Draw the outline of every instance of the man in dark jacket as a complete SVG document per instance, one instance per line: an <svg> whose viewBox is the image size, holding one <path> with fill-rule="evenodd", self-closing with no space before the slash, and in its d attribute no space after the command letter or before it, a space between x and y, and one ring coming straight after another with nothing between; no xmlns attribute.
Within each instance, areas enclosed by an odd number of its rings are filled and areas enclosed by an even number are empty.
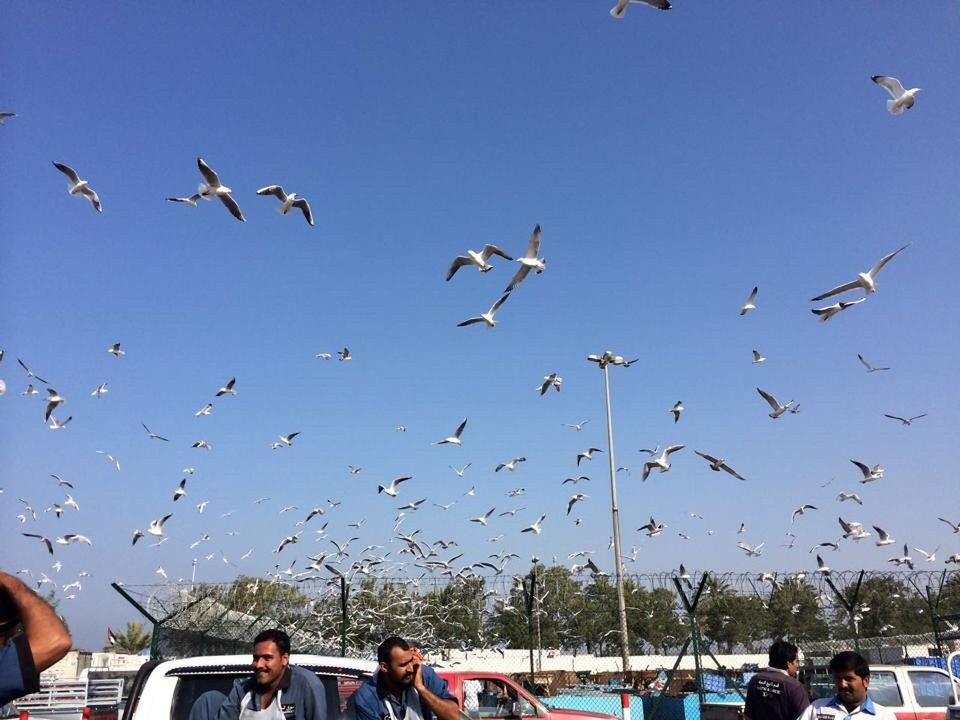
<svg viewBox="0 0 960 720"><path fill-rule="evenodd" d="M747 720L796 720L809 704L809 698L806 689L796 678L799 666L798 657L798 648L789 642L778 640L773 643L769 649L769 667L755 675L748 684L744 714Z"/></svg>
<svg viewBox="0 0 960 720"><path fill-rule="evenodd" d="M218 713L217 720L327 720L327 709L325 691L322 683L314 673L306 669L289 665L290 641L286 633L278 629L262 631L254 640L252 668L254 672L253 677L236 683Z"/></svg>

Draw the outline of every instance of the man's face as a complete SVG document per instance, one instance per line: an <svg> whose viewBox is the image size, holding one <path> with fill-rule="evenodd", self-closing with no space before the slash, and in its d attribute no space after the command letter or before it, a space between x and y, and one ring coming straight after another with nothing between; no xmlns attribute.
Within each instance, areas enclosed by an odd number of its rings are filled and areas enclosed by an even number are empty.
<svg viewBox="0 0 960 720"><path fill-rule="evenodd" d="M867 695L867 690L869 683L869 677L862 678L852 671L845 671L833 674L834 680L838 696L842 703L849 708L857 706L863 703Z"/></svg>
<svg viewBox="0 0 960 720"><path fill-rule="evenodd" d="M796 678L798 674L799 667L799 663L798 659L796 659L787 662L787 666L786 670L790 676Z"/></svg>
<svg viewBox="0 0 960 720"><path fill-rule="evenodd" d="M281 653L276 643L271 640L258 643L254 646L252 667L255 674L256 681L259 685L264 686L273 684L281 678L288 665L289 655Z"/></svg>
<svg viewBox="0 0 960 720"><path fill-rule="evenodd" d="M387 677L395 684L410 685L413 681L416 669L415 654L413 650L404 650L398 647L392 648L389 662L380 664L381 672L386 673Z"/></svg>

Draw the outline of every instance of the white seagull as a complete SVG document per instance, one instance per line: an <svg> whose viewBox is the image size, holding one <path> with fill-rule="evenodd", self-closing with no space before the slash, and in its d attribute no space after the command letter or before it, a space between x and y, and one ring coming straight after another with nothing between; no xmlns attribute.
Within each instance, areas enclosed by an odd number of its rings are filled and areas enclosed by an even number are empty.
<svg viewBox="0 0 960 720"><path fill-rule="evenodd" d="M841 502L851 500L855 502L859 505L863 504L861 499L858 494L852 493L840 492L838 496L837 495L837 500Z"/></svg>
<svg viewBox="0 0 960 720"><path fill-rule="evenodd" d="M751 292L745 304L741 307L739 312L740 316L744 316L748 312L752 310L756 309L755 302L757 295L758 291L758 287L756 285Z"/></svg>
<svg viewBox="0 0 960 720"><path fill-rule="evenodd" d="M112 344L108 349L107 347L107 352L112 353L115 357L119 357L125 355L125 351L121 347L121 343L117 342Z"/></svg>
<svg viewBox="0 0 960 720"><path fill-rule="evenodd" d="M578 493L571 496L567 504L567 509L566 514L569 515L572 509L576 503L585 499L589 496L582 493Z"/></svg>
<svg viewBox="0 0 960 720"><path fill-rule="evenodd" d="M517 259L520 266L504 292L508 294L518 286L527 276L532 269L538 274L542 273L546 265L546 260L538 257L541 239L541 229L538 223L532 233L525 256Z"/></svg>
<svg viewBox="0 0 960 720"><path fill-rule="evenodd" d="M153 520L149 523L147 533L157 537L161 537L164 535L163 528L165 523L172 517L172 512L159 519Z"/></svg>
<svg viewBox="0 0 960 720"><path fill-rule="evenodd" d="M909 245L905 245L896 251L885 256L878 261L871 269L866 272L859 273L856 279L833 288L811 299L812 303L838 294L859 288L862 288L866 294L871 294L877 292L876 281L876 277L886 264Z"/></svg>
<svg viewBox="0 0 960 720"><path fill-rule="evenodd" d="M378 483L378 494L383 493L391 497L397 497L398 493L397 486L401 483L412 479L412 476L402 476L394 479L386 486Z"/></svg>
<svg viewBox="0 0 960 720"><path fill-rule="evenodd" d="M685 409L681 401L677 401L674 405L669 412L674 415L675 423L678 422L682 413Z"/></svg>
<svg viewBox="0 0 960 720"><path fill-rule="evenodd" d="M659 457L644 463L642 475L642 482L647 479L651 471L655 468L659 468L660 473L665 473L670 469L671 465L669 458L672 453L683 449L686 445L673 445L665 448Z"/></svg>
<svg viewBox="0 0 960 720"><path fill-rule="evenodd" d="M859 468L863 476L863 478L859 481L864 484L881 479L884 475L884 469L878 464L874 465L872 468L859 461L851 459L851 462Z"/></svg>
<svg viewBox="0 0 960 720"><path fill-rule="evenodd" d="M222 387L216 392L216 397L220 397L226 394L229 394L235 397L237 394L234 388L236 381L235 377L230 380Z"/></svg>
<svg viewBox="0 0 960 720"><path fill-rule="evenodd" d="M97 388L93 390L90 394L94 397L98 399L108 392L107 385L106 383L101 383Z"/></svg>
<svg viewBox="0 0 960 720"><path fill-rule="evenodd" d="M471 466L472 463L468 463L461 468L457 468L453 466L449 466L455 473L458 477L463 478L467 469Z"/></svg>
<svg viewBox="0 0 960 720"><path fill-rule="evenodd" d="M153 433L144 423L140 423L148 435L148 439L153 439L160 440L166 442L170 441L166 438L162 436Z"/></svg>
<svg viewBox="0 0 960 720"><path fill-rule="evenodd" d="M888 414L883 415L888 418L899 421L902 425L906 426L910 426L914 420L926 417L926 413L915 416L909 418L905 418Z"/></svg>
<svg viewBox="0 0 960 720"><path fill-rule="evenodd" d="M167 197L166 200L170 202L185 204L189 205L193 207L197 207L197 201L202 197L199 193L186 197Z"/></svg>
<svg viewBox="0 0 960 720"><path fill-rule="evenodd" d="M820 308L811 309L811 312L819 317L821 322L826 322L839 313L851 307L860 304L866 299L862 298L854 301L840 301L831 305Z"/></svg>
<svg viewBox="0 0 960 720"><path fill-rule="evenodd" d="M741 549L746 553L747 557L758 557L762 555L762 550L765 543L761 543L754 547L742 542L737 543L737 547Z"/></svg>
<svg viewBox="0 0 960 720"><path fill-rule="evenodd" d="M452 435L445 438L440 441L437 441L431 444L451 444L459 446L462 446L462 442L461 435L464 430L467 423L467 418L464 419Z"/></svg>
<svg viewBox="0 0 960 720"><path fill-rule="evenodd" d="M887 102L887 108L890 113L894 115L900 115L906 109L910 109L914 106L916 95L923 89L918 87L917 88L905 89L899 80L889 76L875 75L870 78L873 82L887 90L891 97Z"/></svg>
<svg viewBox="0 0 960 720"><path fill-rule="evenodd" d="M87 199L98 213L102 211L102 206L98 195L89 185L87 180L81 179L77 173L70 167L57 161L52 164L61 172L68 177L71 183L68 189L69 195L75 195L79 194Z"/></svg>
<svg viewBox="0 0 960 720"><path fill-rule="evenodd" d="M760 364L765 362L766 358L762 356L757 350L752 350L754 360L753 358L752 364Z"/></svg>
<svg viewBox="0 0 960 720"><path fill-rule="evenodd" d="M647 530L647 537L655 537L661 534L664 528L667 527L665 523L658 523L651 515L649 522L639 527L637 531Z"/></svg>
<svg viewBox="0 0 960 720"><path fill-rule="evenodd" d="M480 516L470 519L470 522L474 522L484 526L486 526L490 518L497 508L493 507L487 512Z"/></svg>
<svg viewBox="0 0 960 720"><path fill-rule="evenodd" d="M876 543L877 546L882 546L892 544L895 542L894 538L888 533L878 526L873 525L874 530L877 532L878 536Z"/></svg>
<svg viewBox="0 0 960 720"><path fill-rule="evenodd" d="M628 4L642 4L656 9L665 10L669 10L672 6L669 0L617 0L617 4L610 10L610 15L616 19L623 19L625 15Z"/></svg>
<svg viewBox="0 0 960 720"><path fill-rule="evenodd" d="M445 280L448 281L455 275L459 268L468 265L475 265L479 272L485 273L493 269L493 266L488 263L489 258L493 255L499 256L509 261L513 260L512 256L507 255L503 250L496 246L491 244L486 244L480 253L468 249L466 256L459 256L454 259L449 269Z"/></svg>
<svg viewBox="0 0 960 720"><path fill-rule="evenodd" d="M495 314L511 294L508 290L504 295L502 295L486 313L468 319L457 324L458 327L463 327L478 323L485 323L490 329L496 326Z"/></svg>
<svg viewBox="0 0 960 720"><path fill-rule="evenodd" d="M526 457L514 457L510 462L498 464L495 468L495 472L499 472L501 469L505 469L511 472L515 470L518 464L526 461Z"/></svg>
<svg viewBox="0 0 960 720"><path fill-rule="evenodd" d="M603 450L595 447L591 447L577 454L576 459L577 466L579 467L581 460L585 459L591 461L592 461L594 453L599 452L603 452Z"/></svg>
<svg viewBox="0 0 960 720"><path fill-rule="evenodd" d="M859 360L864 366L868 373L872 373L882 371L890 370L892 368L886 367L875 367L870 364L860 353L857 356Z"/></svg>
<svg viewBox="0 0 960 720"><path fill-rule="evenodd" d="M308 202L305 198L299 197L294 193L286 194L281 185L270 185L257 190L256 193L261 196L272 195L276 197L281 203L280 212L285 215L287 214L294 208L301 210L307 222L310 226L314 226L312 212Z"/></svg>
<svg viewBox="0 0 960 720"><path fill-rule="evenodd" d="M245 222L243 214L238 204L231 195L232 189L221 184L218 174L201 158L197 157L197 164L205 182L200 184L198 191L200 197L206 200L219 199L234 217L240 221Z"/></svg>
<svg viewBox="0 0 960 720"><path fill-rule="evenodd" d="M696 454L708 461L711 470L718 472L722 470L730 474L739 480L743 481L746 479L726 464L724 459L714 457L708 454L695 450Z"/></svg>
<svg viewBox="0 0 960 720"><path fill-rule="evenodd" d="M285 436L282 435L278 436L280 442L285 446L292 446L294 438L300 434L300 432L295 432Z"/></svg>
<svg viewBox="0 0 960 720"><path fill-rule="evenodd" d="M775 397L758 387L756 389L761 396L770 406L773 411L768 416L775 420L788 411L793 404L792 400L782 406Z"/></svg>
<svg viewBox="0 0 960 720"><path fill-rule="evenodd" d="M546 515L541 515L538 520L531 525L521 530L522 533L527 532L532 532L538 535L541 533L542 525L546 518Z"/></svg>
<svg viewBox="0 0 960 720"><path fill-rule="evenodd" d="M568 423L563 424L564 427L568 427L573 429L577 431L581 431L584 425L590 422L590 419L587 419L579 423L567 424Z"/></svg>

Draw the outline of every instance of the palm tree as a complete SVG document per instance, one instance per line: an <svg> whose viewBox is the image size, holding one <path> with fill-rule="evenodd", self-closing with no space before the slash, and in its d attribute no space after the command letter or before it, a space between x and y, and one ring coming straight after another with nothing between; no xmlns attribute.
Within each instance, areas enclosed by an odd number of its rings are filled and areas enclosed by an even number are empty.
<svg viewBox="0 0 960 720"><path fill-rule="evenodd" d="M150 633L147 632L143 624L139 622L128 622L125 630L120 632L112 633L113 638L113 642L105 646L104 650L109 651L126 654L138 654L150 646L152 638Z"/></svg>

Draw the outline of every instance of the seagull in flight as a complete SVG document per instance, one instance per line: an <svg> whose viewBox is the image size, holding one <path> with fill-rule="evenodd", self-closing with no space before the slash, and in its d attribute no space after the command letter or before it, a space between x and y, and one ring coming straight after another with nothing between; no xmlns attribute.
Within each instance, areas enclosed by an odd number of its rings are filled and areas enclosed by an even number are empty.
<svg viewBox="0 0 960 720"><path fill-rule="evenodd" d="M47 390L48 395L45 413L45 421L49 421L52 412L56 407L65 402L65 398L60 395L57 391L49 387Z"/></svg>
<svg viewBox="0 0 960 720"><path fill-rule="evenodd" d="M809 510L816 510L819 508L811 504L803 504L792 512L791 517L791 523L793 523L797 516L805 514Z"/></svg>
<svg viewBox="0 0 960 720"><path fill-rule="evenodd" d="M243 223L246 221L238 204L232 196L232 189L221 184L218 174L199 156L197 162L199 170L204 179L204 183L200 184L198 191L200 197L206 200L219 199L234 217Z"/></svg>
<svg viewBox="0 0 960 720"><path fill-rule="evenodd" d="M762 364L767 359L761 355L757 350L752 350L753 358L752 364Z"/></svg>
<svg viewBox="0 0 960 720"><path fill-rule="evenodd" d="M0 125L3 125L5 121L11 118L17 117L16 113L8 112L0 112Z"/></svg>
<svg viewBox="0 0 960 720"><path fill-rule="evenodd" d="M397 486L401 483L412 479L412 476L404 476L402 477L398 477L392 480L388 486L378 484L378 494L383 493L391 497L397 497L398 493Z"/></svg>
<svg viewBox="0 0 960 720"><path fill-rule="evenodd" d="M101 383L98 387L93 390L90 394L94 397L98 399L108 392L107 383Z"/></svg>
<svg viewBox="0 0 960 720"><path fill-rule="evenodd" d="M708 461L711 470L719 472L721 469L742 481L746 479L726 464L725 460L717 458L705 453L695 450L696 454Z"/></svg>
<svg viewBox="0 0 960 720"><path fill-rule="evenodd" d="M538 257L541 240L541 229L538 223L532 233L525 256L517 259L520 266L504 292L508 294L518 286L527 276L531 270L535 270L536 274L541 274L545 268L546 264L546 260Z"/></svg>
<svg viewBox="0 0 960 720"><path fill-rule="evenodd" d="M617 0L616 4L610 11L610 15L616 19L622 19L625 17L626 9L629 4L642 4L656 9L665 10L669 10L672 6L669 0Z"/></svg>
<svg viewBox="0 0 960 720"><path fill-rule="evenodd" d="M900 115L905 110L911 109L914 106L916 95L923 89L918 87L906 90L899 80L893 77L880 75L875 75L870 78L873 82L887 90L891 97L887 102L887 108L891 115Z"/></svg>
<svg viewBox="0 0 960 720"><path fill-rule="evenodd" d="M932 552L928 552L923 549L918 547L914 547L914 550L924 556L925 562L936 562L936 553L939 551L940 547L939 545Z"/></svg>
<svg viewBox="0 0 960 720"><path fill-rule="evenodd" d="M674 415L675 423L679 421L681 414L685 409L681 401L677 401L674 405L669 411Z"/></svg>
<svg viewBox="0 0 960 720"><path fill-rule="evenodd" d="M173 501L176 502L181 497L187 494L185 487L186 487L186 477L180 481L180 482L174 493L173 497Z"/></svg>
<svg viewBox="0 0 960 720"><path fill-rule="evenodd" d="M28 537L38 539L46 548L49 554L52 555L54 554L53 545L50 539L38 534L28 533L21 533L24 537Z"/></svg>
<svg viewBox="0 0 960 720"><path fill-rule="evenodd" d="M905 418L889 414L884 414L884 416L890 419L897 420L905 426L910 426L913 421L927 416L927 414L925 413L919 415L908 418Z"/></svg>
<svg viewBox="0 0 960 720"><path fill-rule="evenodd" d="M497 246L487 243L479 253L473 250L468 250L466 256L459 256L454 259L449 269L445 280L448 281L455 275L459 268L468 265L475 265L480 273L485 273L493 269L493 265L489 264L488 260L491 256L496 255L510 261L514 259Z"/></svg>
<svg viewBox="0 0 960 720"><path fill-rule="evenodd" d="M40 382L44 384L48 384L46 380L37 375L19 358L16 359L18 363L24 370L29 378L33 378Z"/></svg>
<svg viewBox="0 0 960 720"><path fill-rule="evenodd" d="M741 542L737 543L737 547L744 551L748 557L758 557L762 555L762 550L765 543L761 543L755 547L749 545L745 543Z"/></svg>
<svg viewBox="0 0 960 720"><path fill-rule="evenodd" d="M876 277L886 264L909 245L906 245L882 258L869 270L858 274L856 279L833 288L811 299L811 303L858 288L862 288L867 295L877 292L876 281Z"/></svg>
<svg viewBox="0 0 960 720"><path fill-rule="evenodd" d="M185 204L194 207L198 207L197 201L202 197L199 193L186 197L167 197L166 200L170 202Z"/></svg>
<svg viewBox="0 0 960 720"><path fill-rule="evenodd" d="M540 396L542 396L549 390L552 385L559 393L563 380L556 372L553 372L543 378L543 382L536 388L539 392Z"/></svg>
<svg viewBox="0 0 960 720"><path fill-rule="evenodd" d="M895 558L891 558L887 561L894 563L898 566L907 565L910 570L914 570L915 568L912 557L910 555L908 545L904 543L903 550L903 555Z"/></svg>
<svg viewBox="0 0 960 720"><path fill-rule="evenodd" d="M541 515L538 520L531 525L520 531L523 533L528 532L532 532L538 535L541 533L542 525L546 518L546 515Z"/></svg>
<svg viewBox="0 0 960 720"><path fill-rule="evenodd" d="M594 453L599 452L603 452L603 450L595 447L591 447L586 450L577 454L576 461L578 468L582 459L584 459L592 461Z"/></svg>
<svg viewBox="0 0 960 720"><path fill-rule="evenodd" d="M526 461L526 457L514 457L510 462L506 463L502 463L498 464L495 468L495 472L499 472L501 469L505 469L511 472L515 470L518 464Z"/></svg>
<svg viewBox="0 0 960 720"><path fill-rule="evenodd" d="M125 351L121 347L121 343L117 342L112 344L111 347L107 348L107 352L112 353L115 357L119 357L125 355Z"/></svg>
<svg viewBox="0 0 960 720"><path fill-rule="evenodd" d="M50 423L48 427L52 430L57 430L64 429L68 423L72 421L73 417L69 416L66 420L62 421L58 421L56 417L51 415L49 419Z"/></svg>
<svg viewBox="0 0 960 720"><path fill-rule="evenodd" d="M851 307L860 304L866 299L864 297L854 301L840 301L831 305L820 308L811 309L812 313L819 316L821 322L826 322L839 313Z"/></svg>
<svg viewBox="0 0 960 720"><path fill-rule="evenodd" d="M473 463L468 463L461 468L459 468L452 466L448 466L452 470L453 470L458 477L463 478L466 471L471 465Z"/></svg>
<svg viewBox="0 0 960 720"><path fill-rule="evenodd" d="M493 507L487 512L482 515L475 518L471 518L469 522L474 522L484 526L486 526L490 518L497 508Z"/></svg>
<svg viewBox="0 0 960 720"><path fill-rule="evenodd" d="M467 418L464 419L452 435L445 438L439 441L432 443L437 445L442 444L451 444L459 446L462 446L462 442L461 435L464 430L467 423Z"/></svg>
<svg viewBox="0 0 960 720"><path fill-rule="evenodd" d="M164 535L163 528L165 523L172 517L172 512L159 519L152 520L149 524L147 531L148 534L158 537L163 537Z"/></svg>
<svg viewBox="0 0 960 720"><path fill-rule="evenodd" d="M824 575L830 575L831 570L826 563L819 554L816 557L818 567L815 572Z"/></svg>
<svg viewBox="0 0 960 720"><path fill-rule="evenodd" d="M775 420L788 411L793 404L792 400L782 406L775 397L758 387L756 389L759 394L770 406L772 411L768 416Z"/></svg>
<svg viewBox="0 0 960 720"><path fill-rule="evenodd" d="M881 479L884 475L884 470L878 463L871 468L859 461L851 459L851 462L859 468L863 476L863 478L859 481L864 484Z"/></svg>
<svg viewBox="0 0 960 720"><path fill-rule="evenodd" d="M567 509L566 514L569 516L573 507L576 503L585 499L589 496L582 493L578 493L571 496L567 504Z"/></svg>
<svg viewBox="0 0 960 720"><path fill-rule="evenodd" d="M568 424L567 423L563 424L564 427L568 427L573 429L577 431L581 431L583 427L591 421L589 418L585 420L578 423Z"/></svg>
<svg viewBox="0 0 960 720"><path fill-rule="evenodd" d="M873 529L877 532L878 536L876 543L877 547L892 544L895 542L894 538L888 533L878 526L872 525Z"/></svg>
<svg viewBox="0 0 960 720"><path fill-rule="evenodd" d="M561 484L571 483L575 485L582 481L590 481L591 479L586 476L580 476L575 478L573 477L569 477L563 480Z"/></svg>
<svg viewBox="0 0 960 720"><path fill-rule="evenodd" d="M237 379L233 377L222 387L216 392L216 397L220 397L226 394L231 395L235 397L237 393L234 388Z"/></svg>
<svg viewBox="0 0 960 720"><path fill-rule="evenodd" d="M948 525L951 529L954 534L960 534L960 522L956 523L956 524L942 517L938 517L938 520Z"/></svg>
<svg viewBox="0 0 960 720"><path fill-rule="evenodd" d="M739 312L740 316L744 316L746 314L750 311L756 309L755 302L757 295L758 291L758 287L756 285L751 292L745 304L741 307Z"/></svg>
<svg viewBox="0 0 960 720"><path fill-rule="evenodd" d="M280 442L285 446L292 446L294 438L300 434L300 432L295 432L285 436L282 435L278 436Z"/></svg>
<svg viewBox="0 0 960 720"><path fill-rule="evenodd" d="M170 441L166 438L162 436L153 433L144 423L140 423L148 435L148 439L160 440L166 442Z"/></svg>
<svg viewBox="0 0 960 720"><path fill-rule="evenodd" d="M102 212L102 206L98 195L89 185L88 181L81 179L75 170L64 164L57 162L53 162L53 165L69 179L71 184L68 188L69 195L81 195L87 199L98 213Z"/></svg>
<svg viewBox="0 0 960 720"><path fill-rule="evenodd" d="M647 537L656 537L662 533L663 529L667 527L665 523L658 523L651 515L649 522L639 527L638 531L647 530Z"/></svg>
<svg viewBox="0 0 960 720"><path fill-rule="evenodd" d="M861 498L855 493L850 493L842 492L837 496L837 500L841 502L849 500L853 500L855 502L859 505L863 505Z"/></svg>
<svg viewBox="0 0 960 720"><path fill-rule="evenodd" d="M271 195L275 196L281 203L279 210L282 214L287 215L293 208L300 209L305 219L310 226L314 226L312 212L308 202L305 198L298 197L296 193L285 193L281 185L269 185L256 191L257 194L262 196Z"/></svg>
<svg viewBox="0 0 960 720"><path fill-rule="evenodd" d="M495 314L511 294L508 290L504 295L502 295L486 313L468 319L457 324L458 327L463 327L478 323L485 323L490 329L496 326Z"/></svg>
<svg viewBox="0 0 960 720"><path fill-rule="evenodd" d="M890 370L892 368L886 367L875 367L870 364L860 353L857 356L860 362L866 369L868 373L871 373Z"/></svg>
<svg viewBox="0 0 960 720"><path fill-rule="evenodd" d="M644 463L642 474L642 481L646 480L654 468L659 468L661 474L666 472L670 469L671 465L669 458L672 453L683 449L686 445L673 445L665 448L659 457Z"/></svg>
<svg viewBox="0 0 960 720"><path fill-rule="evenodd" d="M195 417L206 416L211 415L213 407L211 403L207 403L205 406L195 413Z"/></svg>

